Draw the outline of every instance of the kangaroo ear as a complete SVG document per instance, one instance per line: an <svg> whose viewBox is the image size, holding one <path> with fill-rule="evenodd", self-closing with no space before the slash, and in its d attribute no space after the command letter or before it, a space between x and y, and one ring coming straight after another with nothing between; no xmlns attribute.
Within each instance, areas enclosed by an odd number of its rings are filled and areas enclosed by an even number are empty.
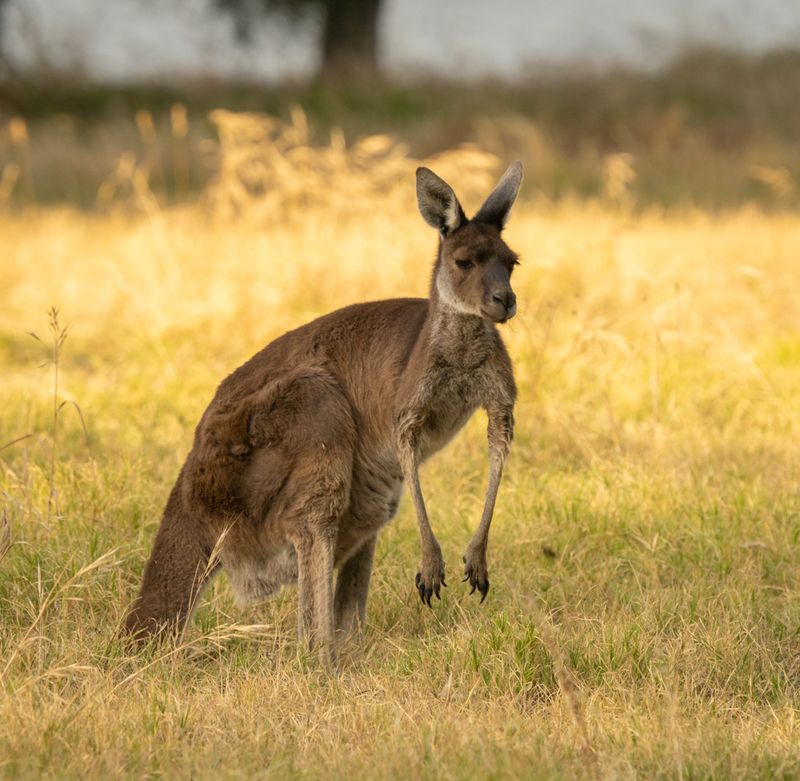
<svg viewBox="0 0 800 781"><path fill-rule="evenodd" d="M516 199L523 176L523 167L520 161L516 161L509 166L497 185L473 219L477 222L481 222L496 226L501 231L507 220L510 210Z"/></svg>
<svg viewBox="0 0 800 781"><path fill-rule="evenodd" d="M466 221L464 212L452 188L442 179L426 167L419 167L416 172L416 186L418 205L420 212L427 223L438 230L442 236L447 236L455 230Z"/></svg>

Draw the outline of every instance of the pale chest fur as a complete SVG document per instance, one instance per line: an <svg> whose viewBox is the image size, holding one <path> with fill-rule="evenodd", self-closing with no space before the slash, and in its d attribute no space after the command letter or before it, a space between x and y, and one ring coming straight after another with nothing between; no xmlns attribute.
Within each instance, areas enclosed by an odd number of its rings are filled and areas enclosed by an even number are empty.
<svg viewBox="0 0 800 781"><path fill-rule="evenodd" d="M447 366L439 366L432 369L425 377L430 386L424 407L420 412L420 425L419 448L422 459L426 459L447 444L466 423L482 401L483 379L484 371L478 369Z"/></svg>

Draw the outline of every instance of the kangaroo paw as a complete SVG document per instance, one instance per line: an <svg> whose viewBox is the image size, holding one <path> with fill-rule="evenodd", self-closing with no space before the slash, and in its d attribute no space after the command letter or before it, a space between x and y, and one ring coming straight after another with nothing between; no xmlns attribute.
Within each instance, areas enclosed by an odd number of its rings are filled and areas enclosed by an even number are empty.
<svg viewBox="0 0 800 781"><path fill-rule="evenodd" d="M463 559L465 565L463 582L469 582L471 589L470 594L472 594L477 590L481 595L481 603L484 601L489 590L489 583L485 552L468 549Z"/></svg>

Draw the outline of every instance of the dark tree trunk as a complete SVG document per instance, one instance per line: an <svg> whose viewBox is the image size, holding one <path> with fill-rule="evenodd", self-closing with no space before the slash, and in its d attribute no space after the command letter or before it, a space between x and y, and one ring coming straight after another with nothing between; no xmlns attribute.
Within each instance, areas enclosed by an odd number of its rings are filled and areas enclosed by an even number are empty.
<svg viewBox="0 0 800 781"><path fill-rule="evenodd" d="M377 75L377 24L381 0L329 0L325 4L327 12L323 38L323 57L322 74L323 78L344 79L368 79Z"/></svg>

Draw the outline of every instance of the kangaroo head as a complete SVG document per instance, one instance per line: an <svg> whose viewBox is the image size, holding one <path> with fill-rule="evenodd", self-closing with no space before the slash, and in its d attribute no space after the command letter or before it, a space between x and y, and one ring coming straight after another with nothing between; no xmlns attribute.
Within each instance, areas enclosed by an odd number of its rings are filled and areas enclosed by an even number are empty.
<svg viewBox="0 0 800 781"><path fill-rule="evenodd" d="M468 220L452 188L428 168L417 168L417 200L423 219L440 232L439 254L434 272L433 285L441 304L461 312L478 316L495 323L504 323L516 314L516 297L511 286L510 278L518 257L502 239L501 233L518 192L523 170L519 161L509 167L483 205L472 219Z"/></svg>

